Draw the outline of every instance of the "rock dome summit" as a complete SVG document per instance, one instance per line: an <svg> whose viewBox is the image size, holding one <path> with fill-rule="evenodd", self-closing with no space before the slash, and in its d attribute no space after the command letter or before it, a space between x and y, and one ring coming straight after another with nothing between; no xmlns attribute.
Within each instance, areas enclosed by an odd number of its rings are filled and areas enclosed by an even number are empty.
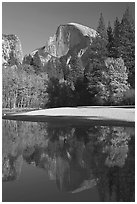
<svg viewBox="0 0 137 204"><path fill-rule="evenodd" d="M95 30L90 28L86 26L81 25L77 23L70 23L62 25L58 26L58 27L55 34L51 37L49 37L49 39L45 44L44 46L33 51L28 55L27 54L24 58L23 63L28 64L33 61L36 65L39 57L42 66L45 66L48 62L52 64L52 67L55 61L62 57L64 58L67 63L71 58L73 58L74 53L81 57L85 52L92 42L93 38L94 38L99 35L98 34Z"/></svg>

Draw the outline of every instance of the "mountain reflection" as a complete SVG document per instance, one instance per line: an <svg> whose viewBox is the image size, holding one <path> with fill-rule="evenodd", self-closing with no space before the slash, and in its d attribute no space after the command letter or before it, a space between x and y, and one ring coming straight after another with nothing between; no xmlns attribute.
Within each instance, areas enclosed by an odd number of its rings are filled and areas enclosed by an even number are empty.
<svg viewBox="0 0 137 204"><path fill-rule="evenodd" d="M77 193L96 186L100 195L101 201L111 201L114 196L116 201L134 201L135 162L135 131L134 127L103 126L69 127L53 127L46 123L15 121L3 120L2 129L3 127L3 181L11 181L19 179L23 162L24 161L31 165L31 164L48 172L49 178L56 181L56 184L59 190L67 192Z"/></svg>

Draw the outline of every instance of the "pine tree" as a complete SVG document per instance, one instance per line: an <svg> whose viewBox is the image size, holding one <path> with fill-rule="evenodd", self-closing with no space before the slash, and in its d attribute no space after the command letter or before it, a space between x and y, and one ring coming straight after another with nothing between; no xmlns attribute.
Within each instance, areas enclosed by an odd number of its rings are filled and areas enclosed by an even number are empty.
<svg viewBox="0 0 137 204"><path fill-rule="evenodd" d="M78 56L76 52L74 50L72 57L70 61L69 69L69 73L67 78L68 82L69 80L71 84L72 82L72 87L73 85L75 90L75 85L77 82L77 80L82 80L84 76L84 68L81 60Z"/></svg>
<svg viewBox="0 0 137 204"><path fill-rule="evenodd" d="M102 38L106 39L107 41L107 33L104 20L102 13L101 12L98 24L97 31L101 37Z"/></svg>
<svg viewBox="0 0 137 204"><path fill-rule="evenodd" d="M85 75L87 82L87 89L90 94L91 98L91 104L89 105L94 105L98 103L99 106L105 102L105 97L102 98L98 95L101 95L102 89L103 88L104 90L103 83L102 73L105 68L105 60L107 57L107 51L105 42L104 38L103 38L98 37L94 39L92 45L90 46L90 50L88 53L89 58L89 62L85 69Z"/></svg>
<svg viewBox="0 0 137 204"><path fill-rule="evenodd" d="M123 16L121 23L121 41L120 50L121 56L124 60L126 66L129 72L129 75L128 80L132 87L133 89L135 86L135 31L134 22L131 15L129 11L129 8L127 8Z"/></svg>
<svg viewBox="0 0 137 204"><path fill-rule="evenodd" d="M107 47L108 53L108 57L115 57L115 51L114 42L114 38L112 28L110 23L109 21L107 30L108 42Z"/></svg>
<svg viewBox="0 0 137 204"><path fill-rule="evenodd" d="M128 75L128 81L133 89L135 86L135 28L134 21L130 13L129 9L128 7L122 17L121 24L118 19L117 17L116 20L114 24L114 49L115 53L114 56L115 58L122 57L122 58L124 61L125 65L127 68L129 74Z"/></svg>
<svg viewBox="0 0 137 204"><path fill-rule="evenodd" d="M120 50L119 50L121 43L121 26L118 18L116 16L116 19L114 23L114 28L113 32L114 40L114 56L112 57L116 58L120 57Z"/></svg>
<svg viewBox="0 0 137 204"><path fill-rule="evenodd" d="M33 58L33 65L34 69L37 74L40 72L42 65L40 57L38 52L36 52Z"/></svg>

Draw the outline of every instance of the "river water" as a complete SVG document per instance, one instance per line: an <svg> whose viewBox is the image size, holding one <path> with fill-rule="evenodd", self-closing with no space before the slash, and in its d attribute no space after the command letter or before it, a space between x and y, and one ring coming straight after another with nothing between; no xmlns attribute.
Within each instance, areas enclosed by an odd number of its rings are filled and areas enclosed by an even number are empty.
<svg viewBox="0 0 137 204"><path fill-rule="evenodd" d="M78 125L78 124L71 125L53 122L35 122L27 121L3 120L2 126L3 130L3 134L2 177L3 175L2 197L3 201L17 202L42 202L40 201L46 202L50 201L54 202L58 201L96 202L110 202L117 201L129 202L135 200L135 128L131 125L117 126L119 125L99 125L99 123Z"/></svg>

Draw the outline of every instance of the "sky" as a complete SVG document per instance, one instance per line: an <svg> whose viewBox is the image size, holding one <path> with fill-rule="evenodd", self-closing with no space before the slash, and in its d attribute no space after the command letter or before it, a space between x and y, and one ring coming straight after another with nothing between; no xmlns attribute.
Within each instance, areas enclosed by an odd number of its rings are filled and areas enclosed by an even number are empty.
<svg viewBox="0 0 137 204"><path fill-rule="evenodd" d="M134 19L135 11L135 2L2 2L2 34L16 34L21 41L22 46L24 55L28 54L37 48L44 46L45 42L47 41L49 37L55 34L58 26L62 24L73 22L77 23L96 29L98 25L100 14L102 12L105 22L106 26L108 25L108 21L110 21L112 26L116 17L118 17L120 21L123 14L128 6L131 12Z"/></svg>

